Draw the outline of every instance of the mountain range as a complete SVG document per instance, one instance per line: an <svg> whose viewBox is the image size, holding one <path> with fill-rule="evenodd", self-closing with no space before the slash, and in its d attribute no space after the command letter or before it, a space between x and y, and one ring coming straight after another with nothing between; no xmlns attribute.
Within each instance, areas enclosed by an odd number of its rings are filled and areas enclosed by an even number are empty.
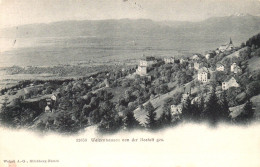
<svg viewBox="0 0 260 167"><path fill-rule="evenodd" d="M128 19L114 20L98 20L68 21L63 21L46 24L36 24L24 25L16 27L7 28L0 30L0 36L3 37L15 38L34 37L69 37L73 36L114 37L127 37L131 38L138 37L144 37L148 36L151 37L155 36L156 37L160 36L162 38L182 38L200 39L215 38L218 40L223 37L227 40L231 37L234 38L240 42L257 33L260 32L260 17L258 16L247 15L237 16L232 15L232 16L210 18L200 22L163 21L154 21L147 19L142 19L132 20Z"/></svg>

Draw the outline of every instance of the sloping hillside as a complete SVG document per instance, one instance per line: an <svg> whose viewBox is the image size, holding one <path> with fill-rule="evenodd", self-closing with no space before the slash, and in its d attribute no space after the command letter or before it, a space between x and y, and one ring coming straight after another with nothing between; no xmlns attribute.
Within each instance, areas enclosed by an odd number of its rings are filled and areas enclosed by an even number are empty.
<svg viewBox="0 0 260 167"><path fill-rule="evenodd" d="M248 62L248 67L250 71L260 70L260 57L255 57L251 58Z"/></svg>

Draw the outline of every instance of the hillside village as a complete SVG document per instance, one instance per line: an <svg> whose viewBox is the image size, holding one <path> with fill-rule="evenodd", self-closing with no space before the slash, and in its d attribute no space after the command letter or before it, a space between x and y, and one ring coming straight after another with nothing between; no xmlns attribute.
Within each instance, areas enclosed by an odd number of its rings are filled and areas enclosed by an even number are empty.
<svg viewBox="0 0 260 167"><path fill-rule="evenodd" d="M198 53L188 57L178 58L174 56L170 57L146 56L145 54L136 66L128 66L121 69L114 69L98 72L94 74L74 80L54 81L56 80L44 81L25 81L12 88L1 91L5 99L0 115L1 122L8 126L42 130L43 131L55 131L63 133L73 133L90 126L97 125L98 130L102 132L112 132L124 129L131 130L129 129L143 128L155 130L167 126L172 126L184 121L193 121L197 122L206 121L215 126L218 122L237 123L250 123L252 120L259 119L260 103L260 33L239 46L234 46L231 37L229 42L218 47L217 49L208 51L202 55Z"/></svg>

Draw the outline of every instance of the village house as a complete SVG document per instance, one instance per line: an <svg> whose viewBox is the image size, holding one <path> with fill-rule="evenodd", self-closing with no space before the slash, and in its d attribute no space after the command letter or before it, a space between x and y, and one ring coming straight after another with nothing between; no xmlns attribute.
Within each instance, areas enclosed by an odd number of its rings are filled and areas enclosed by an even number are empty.
<svg viewBox="0 0 260 167"><path fill-rule="evenodd" d="M200 60L200 59L199 55L196 54L192 56L191 59L192 61L196 61Z"/></svg>
<svg viewBox="0 0 260 167"><path fill-rule="evenodd" d="M224 52L225 51L229 51L233 50L234 46L232 41L230 37L230 42L226 44L222 45L219 47L219 51Z"/></svg>
<svg viewBox="0 0 260 167"><path fill-rule="evenodd" d="M45 108L45 112L52 112L50 106L47 105Z"/></svg>
<svg viewBox="0 0 260 167"><path fill-rule="evenodd" d="M181 114L182 112L182 108L183 108L182 104L178 104L180 105L171 105L171 112L172 116L177 116Z"/></svg>
<svg viewBox="0 0 260 167"><path fill-rule="evenodd" d="M215 51L216 55L220 54L220 51L218 47Z"/></svg>
<svg viewBox="0 0 260 167"><path fill-rule="evenodd" d="M199 102L199 100L200 100L198 96L196 97L195 98L191 100L191 104L194 104Z"/></svg>
<svg viewBox="0 0 260 167"><path fill-rule="evenodd" d="M139 76L143 76L147 75L147 66L138 66L137 71L136 69L136 74L141 75Z"/></svg>
<svg viewBox="0 0 260 167"><path fill-rule="evenodd" d="M47 98L46 101L47 105L52 105L52 99L51 98Z"/></svg>
<svg viewBox="0 0 260 167"><path fill-rule="evenodd" d="M225 70L225 66L221 63L217 63L216 68L217 71L224 71Z"/></svg>
<svg viewBox="0 0 260 167"><path fill-rule="evenodd" d="M165 65L166 64L170 64L171 62L171 64L175 63L175 58L173 57L166 57L168 58L164 58Z"/></svg>
<svg viewBox="0 0 260 167"><path fill-rule="evenodd" d="M57 99L56 95L53 94L51 97L51 100L56 101Z"/></svg>
<svg viewBox="0 0 260 167"><path fill-rule="evenodd" d="M198 72L198 80L204 83L208 82L210 75L208 74L210 74L208 69L205 67L203 67L199 69Z"/></svg>
<svg viewBox="0 0 260 167"><path fill-rule="evenodd" d="M202 65L200 63L196 62L195 61L194 65L193 65L195 70L199 70L200 69Z"/></svg>
<svg viewBox="0 0 260 167"><path fill-rule="evenodd" d="M230 67L230 71L236 74L237 73L241 73L242 71L240 67L235 63L233 63Z"/></svg>
<svg viewBox="0 0 260 167"><path fill-rule="evenodd" d="M227 80L222 83L222 90L226 90L232 87L240 87L235 78L233 77Z"/></svg>
<svg viewBox="0 0 260 167"><path fill-rule="evenodd" d="M207 60L214 57L215 53L211 52L210 52L206 54L205 57Z"/></svg>
<svg viewBox="0 0 260 167"><path fill-rule="evenodd" d="M182 64L186 62L187 62L187 60L183 58L180 59L180 64Z"/></svg>

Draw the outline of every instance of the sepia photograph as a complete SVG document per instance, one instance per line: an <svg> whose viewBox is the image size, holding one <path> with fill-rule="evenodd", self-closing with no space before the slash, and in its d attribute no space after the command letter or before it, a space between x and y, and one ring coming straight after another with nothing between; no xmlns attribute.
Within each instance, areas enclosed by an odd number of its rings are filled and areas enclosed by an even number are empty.
<svg viewBox="0 0 260 167"><path fill-rule="evenodd" d="M61 167L72 166L85 167L114 166L118 167L131 166L154 167L158 166L181 167L260 167L260 0L52 0L0 0L0 167Z"/></svg>

